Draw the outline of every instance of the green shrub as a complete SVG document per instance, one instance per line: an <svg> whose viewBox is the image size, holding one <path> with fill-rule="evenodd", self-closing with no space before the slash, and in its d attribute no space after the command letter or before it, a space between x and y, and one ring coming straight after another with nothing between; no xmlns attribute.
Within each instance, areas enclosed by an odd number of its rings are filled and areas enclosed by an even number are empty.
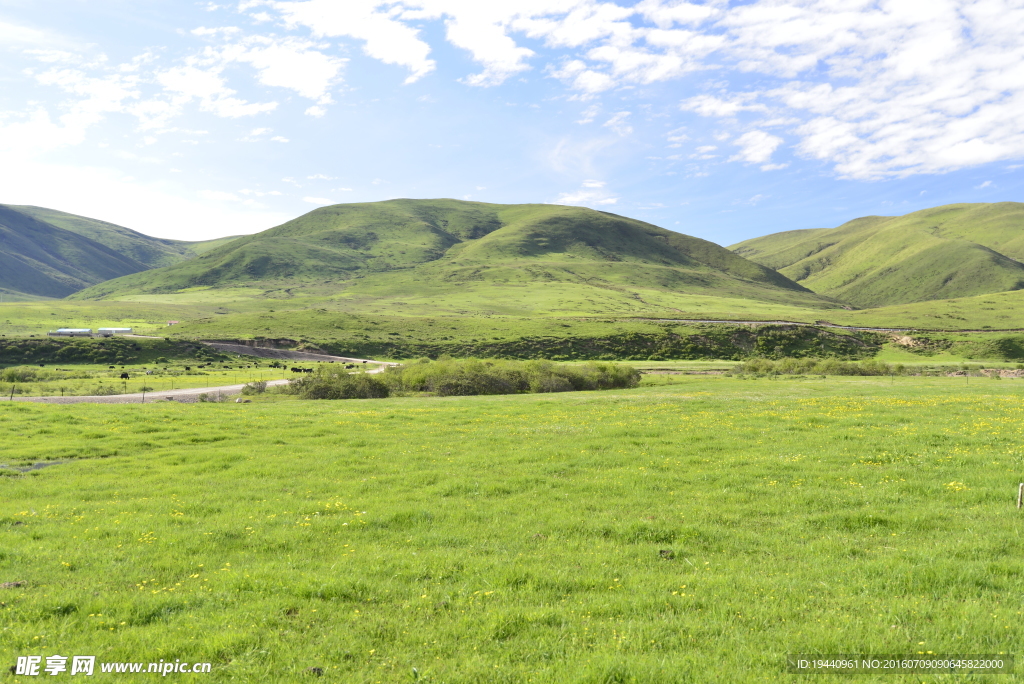
<svg viewBox="0 0 1024 684"><path fill-rule="evenodd" d="M748 361L733 369L732 374L776 375L780 374L793 375L824 375L865 376L902 375L907 372L902 364L891 365L875 360L867 360L859 362L852 362L835 359L794 358L772 359L759 358Z"/></svg>
<svg viewBox="0 0 1024 684"><path fill-rule="evenodd" d="M37 376L37 372L34 368L22 367L12 367L0 371L0 382L30 382L35 380Z"/></svg>
<svg viewBox="0 0 1024 684"><path fill-rule="evenodd" d="M241 395L252 395L265 393L267 389L267 381L261 380L259 381L255 381L244 385L241 391Z"/></svg>
<svg viewBox="0 0 1024 684"><path fill-rule="evenodd" d="M421 361L405 366L392 367L382 374L382 380L394 390L424 392L431 392L439 396L458 396L553 392L627 388L634 387L639 383L640 373L631 367L606 363L558 364L546 360L530 361L486 361L475 359L455 360L443 358L434 363Z"/></svg>
<svg viewBox="0 0 1024 684"><path fill-rule="evenodd" d="M352 399L385 398L390 396L390 387L378 378L365 373L357 373L351 374L337 368L321 366L311 376L293 380L289 384L290 390L298 394L305 399Z"/></svg>

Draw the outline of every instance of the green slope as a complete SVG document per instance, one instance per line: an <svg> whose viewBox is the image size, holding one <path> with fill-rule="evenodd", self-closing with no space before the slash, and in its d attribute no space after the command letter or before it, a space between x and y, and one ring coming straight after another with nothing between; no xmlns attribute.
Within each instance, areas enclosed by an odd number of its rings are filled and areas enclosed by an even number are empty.
<svg viewBox="0 0 1024 684"><path fill-rule="evenodd" d="M0 291L9 291L29 297L62 297L94 284L125 275L194 258L203 251L226 243L230 238L195 243L154 238L117 225L50 209L30 206L0 205Z"/></svg>
<svg viewBox="0 0 1024 684"><path fill-rule="evenodd" d="M486 312L517 315L555 312L601 312L603 305L586 301L597 297L616 301L615 310L628 311L649 296L688 294L744 299L815 308L832 308L836 303L812 293L770 269L754 263L712 243L621 216L584 208L549 205L500 205L452 200L392 200L383 202L327 206L272 229L238 239L187 262L102 283L76 295L76 299L136 297L141 294L166 295L196 288L250 288L271 297L293 296L296 292L341 298L375 307L405 301L413 308L439 307L458 314L474 296L486 301Z"/></svg>
<svg viewBox="0 0 1024 684"><path fill-rule="evenodd" d="M145 265L106 246L72 232L64 230L0 204L0 287L28 294L50 297L62 297L93 284L145 269Z"/></svg>
<svg viewBox="0 0 1024 684"><path fill-rule="evenodd" d="M236 236L198 242L191 242L151 237L115 224L46 208L24 205L5 205L10 209L57 227L77 234L104 245L150 268L155 268L175 264L233 240Z"/></svg>
<svg viewBox="0 0 1024 684"><path fill-rule="evenodd" d="M1024 222L1024 203L948 205L897 217L864 217L835 228L784 232L742 242L730 247L736 254L775 269L812 290L863 307L871 307L973 296L1024 288Z"/></svg>

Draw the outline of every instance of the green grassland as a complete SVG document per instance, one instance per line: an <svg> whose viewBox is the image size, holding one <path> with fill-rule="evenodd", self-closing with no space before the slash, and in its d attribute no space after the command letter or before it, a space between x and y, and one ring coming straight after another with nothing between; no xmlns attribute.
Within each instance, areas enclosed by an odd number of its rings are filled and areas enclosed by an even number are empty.
<svg viewBox="0 0 1024 684"><path fill-rule="evenodd" d="M216 315L224 309L214 302L207 305L111 301L89 302L77 302L66 300L46 300L23 302L5 302L0 305L0 334L10 336L44 335L49 331L64 327L97 329L101 327L131 327L135 333L146 335L163 335L173 329L167 326L168 320L187 320Z"/></svg>
<svg viewBox="0 0 1024 684"><path fill-rule="evenodd" d="M1024 519L1013 503L1024 465L1024 382L941 378L848 378L768 380L681 376L669 384L606 392L462 398L423 398L306 402L283 396L259 396L253 404L47 406L0 402L0 440L5 464L58 463L32 472L0 471L0 582L25 583L0 589L1 643L12 665L14 655L94 654L102 661L211 661L210 681L307 681L319 667L327 680L361 683L422 682L770 682L784 679L787 653L1008 653L1021 643L1022 536ZM859 681L937 681L932 676L865 675ZM824 674L815 681L847 681Z"/></svg>
<svg viewBox="0 0 1024 684"><path fill-rule="evenodd" d="M51 368L16 366L0 371L0 401L9 397L86 396L105 396L139 392L156 393L167 390L213 388L257 381L268 381L295 377L287 368L273 368L266 364L240 363L236 360L210 367L185 369L184 365L152 366L131 365L112 368L97 364L77 364ZM131 378L124 380L119 377L126 371Z"/></svg>
<svg viewBox="0 0 1024 684"><path fill-rule="evenodd" d="M39 295L34 295L7 288L0 287L0 304L16 302L41 301L51 300L51 298Z"/></svg>
<svg viewBox="0 0 1024 684"><path fill-rule="evenodd" d="M1016 290L961 298L895 305L855 311L823 312L823 319L847 325L949 330L1024 329L1024 291Z"/></svg>
<svg viewBox="0 0 1024 684"><path fill-rule="evenodd" d="M731 247L737 254L775 269L812 290L864 308L988 294L1024 288L1024 204L1007 202L991 204L956 204L929 209L897 217L863 217L831 230L790 231L744 241Z"/></svg>

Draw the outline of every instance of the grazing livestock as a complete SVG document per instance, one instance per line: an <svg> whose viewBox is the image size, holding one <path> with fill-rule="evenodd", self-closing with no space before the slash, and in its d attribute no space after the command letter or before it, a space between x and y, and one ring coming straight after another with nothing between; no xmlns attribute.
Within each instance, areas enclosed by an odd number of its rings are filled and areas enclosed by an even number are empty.
<svg viewBox="0 0 1024 684"><path fill-rule="evenodd" d="M124 380L130 379L129 373L127 372L123 372L120 374L120 378Z"/></svg>

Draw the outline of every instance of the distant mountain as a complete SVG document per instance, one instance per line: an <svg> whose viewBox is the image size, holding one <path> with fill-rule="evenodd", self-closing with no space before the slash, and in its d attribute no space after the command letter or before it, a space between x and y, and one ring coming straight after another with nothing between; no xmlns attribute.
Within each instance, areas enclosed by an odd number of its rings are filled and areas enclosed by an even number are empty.
<svg viewBox="0 0 1024 684"><path fill-rule="evenodd" d="M991 204L959 204L942 206L895 217L872 216L856 219L834 229L814 229L782 232L741 242L730 247L736 254L773 269L816 292L863 308L979 295L1024 288L1024 204L1007 202Z"/></svg>
<svg viewBox="0 0 1024 684"><path fill-rule="evenodd" d="M836 306L770 269L747 260L715 244L629 218L585 208L551 205L503 205L451 200L404 200L326 206L259 234L242 237L190 261L105 282L78 293L75 299L96 299L144 293L163 294L201 287L317 288L317 292L344 291L348 296L389 297L456 290L464 283L486 281L505 288L493 296L513 300L517 283L569 283L586 286L588 291L626 290L637 287L829 307Z"/></svg>
<svg viewBox="0 0 1024 684"><path fill-rule="evenodd" d="M205 242L187 242L154 238L114 224L40 207L11 205L0 205L0 289L37 297L63 297L94 284L125 275L194 258L211 243L222 244L227 238Z"/></svg>

